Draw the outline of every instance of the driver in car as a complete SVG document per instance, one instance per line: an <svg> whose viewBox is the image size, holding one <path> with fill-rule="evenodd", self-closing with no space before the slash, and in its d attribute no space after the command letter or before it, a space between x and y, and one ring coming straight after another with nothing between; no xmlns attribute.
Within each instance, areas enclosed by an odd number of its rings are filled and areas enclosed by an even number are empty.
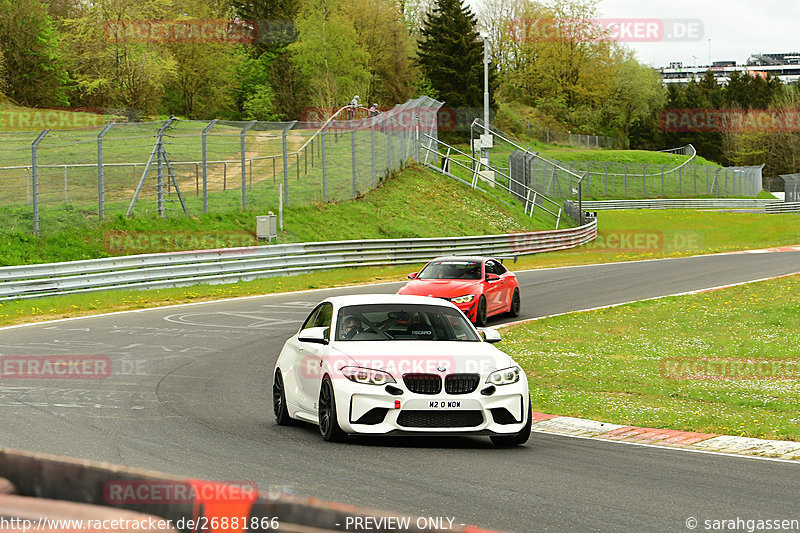
<svg viewBox="0 0 800 533"><path fill-rule="evenodd" d="M361 322L357 317L353 316L348 316L344 321L342 335L343 340L350 340L358 334L364 330L363 324Z"/></svg>

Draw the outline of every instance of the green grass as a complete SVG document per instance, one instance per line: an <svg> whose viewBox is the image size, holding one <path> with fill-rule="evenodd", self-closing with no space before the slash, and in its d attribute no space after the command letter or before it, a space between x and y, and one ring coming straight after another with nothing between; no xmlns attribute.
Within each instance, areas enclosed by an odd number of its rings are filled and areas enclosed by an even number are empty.
<svg viewBox="0 0 800 533"><path fill-rule="evenodd" d="M800 374L796 371L800 355L800 275L707 293L646 301L590 312L582 312L540 320L506 330L501 346L524 367L532 386L533 409L547 413L595 419L621 424L774 439L800 440ZM720 374L718 369L692 375L688 365L700 358L725 359L728 364L766 361L770 363L787 358L795 362L785 375L791 379L707 379Z"/></svg>
<svg viewBox="0 0 800 533"><path fill-rule="evenodd" d="M684 210L622 210L618 211L599 211L598 216L598 237L595 243L569 250L523 257L514 268L519 269L602 263L675 257L800 244L800 216L793 214L773 214Z"/></svg>
<svg viewBox="0 0 800 533"><path fill-rule="evenodd" d="M287 208L284 214L284 231L279 236L278 243L379 238L410 238L497 234L552 228L547 219L525 216L520 207L514 208L492 200L462 184L418 167L410 167L389 177L376 189L355 200L306 204ZM7 265L65 261L149 252L171 251L176 248L154 249L148 246L118 247L108 237L137 239L140 235L186 236L186 245L176 249L207 248L219 247L215 238L205 243L189 240L190 236L236 236L244 246L255 238L255 214L265 214L269 208L277 212L277 205L244 211L235 207L241 192L232 191L232 206L223 212L191 217L173 214L166 219L136 211L131 219L117 214L101 224L74 208L63 208L46 212L62 218L55 222L47 218L42 221L42 228L55 227L62 229L46 231L38 238L31 235L27 228L8 224L0 229L0 264ZM198 198L192 198L192 211L196 213Z"/></svg>

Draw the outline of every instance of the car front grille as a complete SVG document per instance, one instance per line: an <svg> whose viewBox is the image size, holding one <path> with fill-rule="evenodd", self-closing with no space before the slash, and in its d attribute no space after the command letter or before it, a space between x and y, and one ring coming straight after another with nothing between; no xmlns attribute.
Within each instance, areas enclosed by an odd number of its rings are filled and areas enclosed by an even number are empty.
<svg viewBox="0 0 800 533"><path fill-rule="evenodd" d="M439 394L442 389L442 380L440 376L436 374L429 374L416 373L412 374L405 374L403 377L404 384L411 392L419 394Z"/></svg>
<svg viewBox="0 0 800 533"><path fill-rule="evenodd" d="M467 394L475 391L479 384L480 378L480 374L454 374L448 375L445 379L445 392L448 394Z"/></svg>
<svg viewBox="0 0 800 533"><path fill-rule="evenodd" d="M420 428L444 428L467 427L475 427L483 424L483 416L480 410L462 410L446 411L424 410L404 410L399 413L397 422L400 426Z"/></svg>

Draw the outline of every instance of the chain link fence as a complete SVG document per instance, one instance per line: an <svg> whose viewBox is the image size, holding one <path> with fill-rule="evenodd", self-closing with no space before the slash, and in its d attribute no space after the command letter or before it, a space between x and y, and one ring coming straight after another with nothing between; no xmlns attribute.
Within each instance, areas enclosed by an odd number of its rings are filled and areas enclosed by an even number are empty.
<svg viewBox="0 0 800 533"><path fill-rule="evenodd" d="M215 213L247 208L262 214L288 206L351 199L373 188L388 173L400 168L409 160L418 160L421 135L437 139L437 112L443 103L423 96L376 115L363 108L347 107L326 121L257 122L169 120L156 122L110 123L102 127L34 132L0 132L0 213L8 225L36 233L73 224L76 216L84 220L155 213L161 215Z"/></svg>
<svg viewBox="0 0 800 533"><path fill-rule="evenodd" d="M578 148L604 148L608 149L619 148L613 137L590 134L583 134L568 132L564 132L533 126L526 119L525 133L529 137L548 144L556 144L567 145Z"/></svg>
<svg viewBox="0 0 800 533"><path fill-rule="evenodd" d="M786 175L780 175L780 177L784 183L784 190L785 192L784 201L789 203L800 202L800 174L790 174Z"/></svg>
<svg viewBox="0 0 800 533"><path fill-rule="evenodd" d="M554 199L579 201L579 193L584 199L605 198L626 199L668 197L755 197L762 189L762 166L724 167L697 164L696 151L692 145L661 151L676 156L673 162L659 164L647 163L585 160L562 161L545 157L532 149L524 147L496 130L489 156L494 167L513 170L513 175L520 183ZM474 142L478 143L478 135L473 133Z"/></svg>
<svg viewBox="0 0 800 533"><path fill-rule="evenodd" d="M563 171L553 170L560 168L585 176L583 183L583 195L588 198L645 198L668 197L755 197L762 189L761 173L763 166L726 168L707 165L697 165L691 160L677 166L672 164L622 163L603 161L554 161L549 164L536 159L531 164L531 182L533 186L554 197L563 198L569 191L570 181Z"/></svg>

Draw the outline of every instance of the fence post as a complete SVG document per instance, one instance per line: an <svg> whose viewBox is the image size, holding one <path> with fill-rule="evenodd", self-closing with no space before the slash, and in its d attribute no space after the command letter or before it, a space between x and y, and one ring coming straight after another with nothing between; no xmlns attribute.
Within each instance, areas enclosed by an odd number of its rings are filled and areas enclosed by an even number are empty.
<svg viewBox="0 0 800 533"><path fill-rule="evenodd" d="M68 175L67 166L65 163L64 168L64 192L65 198L64 203L68 205Z"/></svg>
<svg viewBox="0 0 800 533"><path fill-rule="evenodd" d="M208 213L208 192L207 179L208 175L207 162L208 159L207 154L207 134L215 125L218 119L214 119L202 130L202 174L203 196L203 213Z"/></svg>
<svg viewBox="0 0 800 533"><path fill-rule="evenodd" d="M387 127L386 125L387 135L387 142L388 140L387 149L387 162L388 160L387 172L391 172L393 169L392 146L392 140L390 128L391 128L387 120Z"/></svg>
<svg viewBox="0 0 800 533"><path fill-rule="evenodd" d="M605 170L605 194L607 197L608 193L608 187L609 167L611 163L610 161L606 163Z"/></svg>
<svg viewBox="0 0 800 533"><path fill-rule="evenodd" d="M102 223L104 219L104 167L103 144L103 138L116 123L111 122L105 126L97 136L97 145L98 197L98 209L99 219Z"/></svg>
<svg viewBox="0 0 800 533"><path fill-rule="evenodd" d="M247 182L246 159L246 133L255 125L257 121L249 121L243 128L240 134L240 153L241 177L242 199L242 208L246 210L247 204ZM285 151L285 140L284 142L284 153Z"/></svg>
<svg viewBox="0 0 800 533"><path fill-rule="evenodd" d="M650 165L647 163L645 163L643 169L643 197L647 197L647 194L646 189L647 191L646 175L647 167Z"/></svg>
<svg viewBox="0 0 800 533"><path fill-rule="evenodd" d="M594 162L593 161L589 161L587 165L586 171L587 175L587 186L590 187L591 185L591 174L590 169L592 165ZM570 165L570 169L571 171L571 167Z"/></svg>
<svg viewBox="0 0 800 533"><path fill-rule="evenodd" d="M667 164L663 164L661 168L661 184L662 196L665 195L665 170L667 166Z"/></svg>
<svg viewBox="0 0 800 533"><path fill-rule="evenodd" d="M289 189L288 166L287 138L287 134L297 123L297 121L292 121L283 129L281 134L282 138L282 156L283 162L284 184L284 205L288 207L289 201Z"/></svg>
<svg viewBox="0 0 800 533"><path fill-rule="evenodd" d="M414 141L414 147L415 159L418 163L420 160L420 145L419 147L420 138L419 117L415 111L412 116L414 117L415 132Z"/></svg>
<svg viewBox="0 0 800 533"><path fill-rule="evenodd" d="M165 218L164 191L163 159L160 147L156 154L157 158L157 202L159 217ZM161 144L161 137L159 137L158 143Z"/></svg>
<svg viewBox="0 0 800 533"><path fill-rule="evenodd" d="M355 135L356 131L354 125L351 125L351 156L352 178L352 197L355 198L358 196L357 180L356 161L356 142Z"/></svg>
<svg viewBox="0 0 800 533"><path fill-rule="evenodd" d="M375 120L374 117L371 121L371 127L370 125L371 133L371 169L372 187L375 188L377 184L376 177L376 158L375 135Z"/></svg>
<svg viewBox="0 0 800 533"><path fill-rule="evenodd" d="M718 176L720 171L724 169L721 167L716 170L712 183L711 187L714 188L716 185L716 190L719 191L720 189L718 180ZM714 196L719 196L718 194Z"/></svg>
<svg viewBox="0 0 800 533"><path fill-rule="evenodd" d="M627 198L627 187L628 171L630 164L631 163L629 163L625 165L624 178L624 194Z"/></svg>
<svg viewBox="0 0 800 533"><path fill-rule="evenodd" d="M38 146L50 130L46 129L39 133L39 134L32 144L32 166L31 170L32 176L32 192L33 214L33 228L35 237L39 235L39 206L38 183Z"/></svg>
<svg viewBox="0 0 800 533"><path fill-rule="evenodd" d="M326 146L326 131L323 129L320 133L321 140L320 143L321 151L322 173L323 197L323 201L327 202L328 198L327 177L327 169Z"/></svg>

